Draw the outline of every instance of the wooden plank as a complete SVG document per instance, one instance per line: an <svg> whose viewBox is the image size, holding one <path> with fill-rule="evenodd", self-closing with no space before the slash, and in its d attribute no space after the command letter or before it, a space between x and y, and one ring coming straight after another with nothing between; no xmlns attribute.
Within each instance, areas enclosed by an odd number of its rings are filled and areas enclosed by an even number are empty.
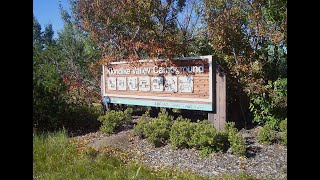
<svg viewBox="0 0 320 180"><path fill-rule="evenodd" d="M227 102L226 91L226 76L224 73L217 69L216 76L216 83L215 81L216 89L216 111L211 113L208 113L208 119L210 123L214 124L215 128L219 131L223 131L225 129L226 121L226 106Z"/></svg>

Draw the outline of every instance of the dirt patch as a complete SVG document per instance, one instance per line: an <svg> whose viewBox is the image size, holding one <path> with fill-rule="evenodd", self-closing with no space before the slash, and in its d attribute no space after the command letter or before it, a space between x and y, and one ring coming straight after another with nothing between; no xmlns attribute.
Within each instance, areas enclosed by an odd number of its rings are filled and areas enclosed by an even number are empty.
<svg viewBox="0 0 320 180"><path fill-rule="evenodd" d="M133 134L129 131L123 131L116 134L114 134L109 136L103 137L92 142L87 145L88 147L92 147L93 148L98 149L102 148L106 146L110 147L118 148L123 150L127 150L132 146L133 142Z"/></svg>

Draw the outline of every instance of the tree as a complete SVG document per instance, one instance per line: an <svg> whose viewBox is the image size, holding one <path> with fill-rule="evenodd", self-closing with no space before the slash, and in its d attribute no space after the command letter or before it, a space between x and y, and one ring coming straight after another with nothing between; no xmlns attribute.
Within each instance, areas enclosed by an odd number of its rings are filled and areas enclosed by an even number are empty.
<svg viewBox="0 0 320 180"><path fill-rule="evenodd" d="M36 18L33 15L33 46L35 51L35 49L37 50L41 50L42 48L43 39L42 38L41 26Z"/></svg>
<svg viewBox="0 0 320 180"><path fill-rule="evenodd" d="M258 122L263 123L270 120L278 122L286 117L286 80L287 62L286 53L287 39L286 14L287 12L286 1L282 0L272 0L268 1L262 0L247 1L231 0L205 0L207 25L210 41L215 54L225 68L232 80L233 88L237 83L239 87L237 91L230 91L234 98L240 100L240 106L243 106L241 102L241 91L243 90L249 97L251 102L250 109L254 116L254 120ZM276 93L277 87L282 89L285 93ZM275 102L283 102L279 104Z"/></svg>
<svg viewBox="0 0 320 180"><path fill-rule="evenodd" d="M68 129L79 128L87 129L92 126L96 125L97 111L89 106L90 97L96 97L100 91L96 89L87 90L90 87L87 82L91 82L92 78L88 72L88 59L92 58L95 53L92 44L80 33L71 27L69 22L65 24L65 29L59 35L58 39L53 39L53 34L52 26L48 25L42 33L41 28L34 17L35 24L33 27L34 35L39 35L34 37L33 43L34 47L33 60L33 125L40 131L49 131L58 129L63 127ZM73 62L74 66L70 66ZM69 77L75 77L74 79Z"/></svg>
<svg viewBox="0 0 320 180"><path fill-rule="evenodd" d="M195 40L197 25L199 24L200 8L198 1L192 0L169 0L165 1L159 0L140 0L136 1L130 0L125 1L113 0L100 1L92 0L80 0L78 3L78 11L79 19L83 28L88 31L93 40L98 44L102 53L102 57L106 62L124 60L134 62L139 59L150 58L170 58L178 56L188 56L190 51L189 47L196 47L185 45ZM189 7L187 2L190 2Z"/></svg>
<svg viewBox="0 0 320 180"><path fill-rule="evenodd" d="M38 22L34 16L33 37L33 122L34 126L42 130L47 129L55 129L60 125L63 120L59 115L62 111L58 109L62 109L66 106L63 105L63 93L65 90L65 86L64 86L57 67L53 62L58 61L59 55L58 49L54 44L49 42L53 42L53 36L52 29L50 25L45 29L46 33L41 31L41 26Z"/></svg>
<svg viewBox="0 0 320 180"><path fill-rule="evenodd" d="M77 4L70 0L71 8L71 15L60 5L61 15L64 22L64 29L58 33L59 37L58 41L58 45L61 49L61 53L62 59L59 63L59 67L62 72L61 76L63 77L65 82L68 86L68 93L74 97L73 103L84 103L89 104L94 101L98 101L99 96L99 92L101 70L101 66L97 67L96 63L100 57L100 53L98 49L83 30L78 26L78 21L75 10L76 10Z"/></svg>
<svg viewBox="0 0 320 180"><path fill-rule="evenodd" d="M52 26L52 24L50 24L46 26L45 29L43 36L45 47L51 46L55 44L55 40L53 39L54 33Z"/></svg>

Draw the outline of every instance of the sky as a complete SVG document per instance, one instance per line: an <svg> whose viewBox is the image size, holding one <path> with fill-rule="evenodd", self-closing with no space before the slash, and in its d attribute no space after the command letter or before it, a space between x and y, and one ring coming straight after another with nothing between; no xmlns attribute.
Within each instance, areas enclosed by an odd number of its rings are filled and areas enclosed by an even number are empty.
<svg viewBox="0 0 320 180"><path fill-rule="evenodd" d="M37 19L41 26L42 30L44 30L45 26L51 23L54 31L54 38L57 38L57 32L63 29L63 22L60 14L59 5L59 1L61 1L61 3L64 9L69 9L69 5L68 0L33 0L33 13L36 19Z"/></svg>

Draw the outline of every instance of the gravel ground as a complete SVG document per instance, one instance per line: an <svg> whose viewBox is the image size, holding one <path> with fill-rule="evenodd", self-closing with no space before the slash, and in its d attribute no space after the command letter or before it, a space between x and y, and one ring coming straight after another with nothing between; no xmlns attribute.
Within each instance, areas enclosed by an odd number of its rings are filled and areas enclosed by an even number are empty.
<svg viewBox="0 0 320 180"><path fill-rule="evenodd" d="M77 139L83 139L87 146L97 149L102 148L106 146L120 149L129 153L132 158L140 161L150 167L157 169L165 166L169 167L173 167L184 170L190 170L203 176L212 177L226 173L227 174L238 175L241 171L251 175L256 178L271 179L287 179L287 147L278 144L268 145L263 145L258 143L255 138L258 128L255 129L247 130L242 129L240 132L246 140L248 153L247 158L241 158L232 154L228 151L225 153L220 152L212 154L206 158L199 156L199 151L192 149L181 149L173 150L169 144L165 146L156 148L145 140L133 135L133 130L125 130L109 136L100 132L97 132L75 137Z"/></svg>

